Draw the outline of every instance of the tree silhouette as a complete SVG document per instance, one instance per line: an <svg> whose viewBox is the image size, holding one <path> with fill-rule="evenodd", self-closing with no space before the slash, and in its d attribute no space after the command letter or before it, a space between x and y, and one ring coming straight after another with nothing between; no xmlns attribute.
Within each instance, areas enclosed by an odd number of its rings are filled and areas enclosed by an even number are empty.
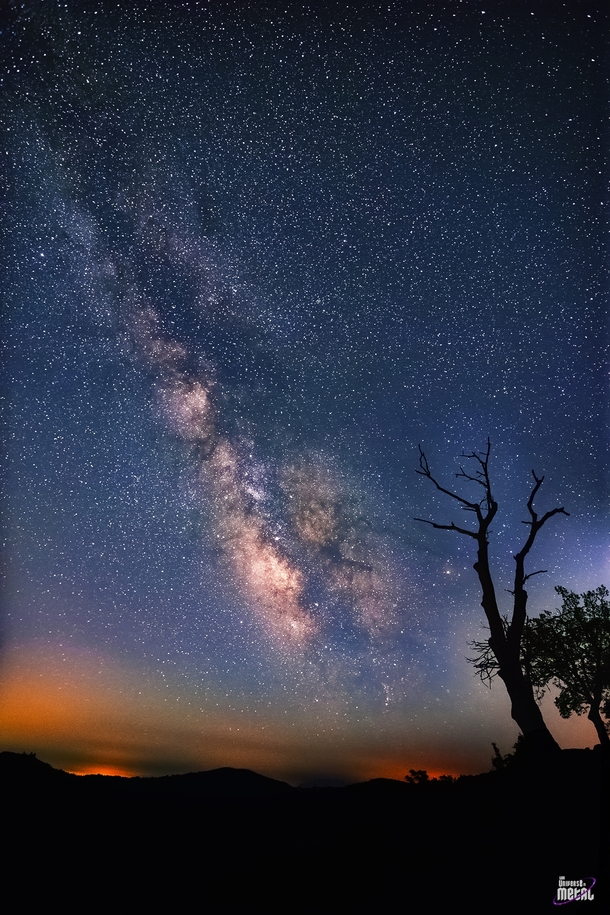
<svg viewBox="0 0 610 915"><path fill-rule="evenodd" d="M410 769L409 774L404 777L406 781L410 784L415 784L419 785L428 783L430 781L428 773L426 770L418 770Z"/></svg>
<svg viewBox="0 0 610 915"><path fill-rule="evenodd" d="M493 496L489 473L491 446L488 438L486 451L461 455L476 464L474 473L467 473L462 465L455 476L483 489L482 498L477 501L468 499L441 485L433 475L424 451L419 447L419 468L416 472L430 480L438 490L458 503L462 510L474 515L476 522L475 530L454 523L442 524L419 518L415 519L431 525L435 529L454 531L475 541L477 549L477 559L474 565L482 590L481 604L489 625L490 635L488 642L487 660L482 660L483 674L486 663L496 665L498 674L504 683L511 701L511 715L521 730L528 748L535 752L555 751L559 748L547 728L534 695L533 685L522 665L522 640L526 624L528 595L524 585L528 579L544 570L525 574L525 561L540 530L549 519L557 514L569 515L562 507L554 508L539 517L534 508L534 501L544 480L532 471L534 482L527 504L529 520L522 522L529 527L528 535L521 549L514 556L515 568L512 618L504 621L500 614L490 568L488 547L490 526L497 513L498 505Z"/></svg>
<svg viewBox="0 0 610 915"><path fill-rule="evenodd" d="M564 602L559 613L545 612L539 617L528 621L523 644L523 660L534 687L544 690L550 683L560 689L555 703L562 717L569 718L572 712L582 716L588 709L588 717L596 729L601 745L607 748L610 744L609 725L601 717L610 718L610 596L607 588L601 586L596 590L578 594L561 587L555 589Z"/></svg>

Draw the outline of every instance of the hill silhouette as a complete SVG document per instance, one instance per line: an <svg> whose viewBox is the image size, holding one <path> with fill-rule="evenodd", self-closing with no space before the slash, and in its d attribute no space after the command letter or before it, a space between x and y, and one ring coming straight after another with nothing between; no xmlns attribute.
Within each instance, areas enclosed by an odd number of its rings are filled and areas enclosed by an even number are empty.
<svg viewBox="0 0 610 915"><path fill-rule="evenodd" d="M35 870L50 864L63 873L67 865L101 893L133 892L137 906L158 903L158 893L176 893L175 908L182 893L204 895L209 912L233 911L242 907L289 911L385 911L399 904L409 912L444 912L467 902L468 912L550 912L559 876L570 878L599 877L601 770L601 752L563 750L554 769L516 766L475 776L410 783L381 778L347 786L297 788L248 770L231 768L152 778L66 774L28 754L0 753L0 766L5 830ZM598 901L587 903L587 911L595 911Z"/></svg>
<svg viewBox="0 0 610 915"><path fill-rule="evenodd" d="M60 785L75 791L95 792L101 790L109 792L130 792L135 795L143 792L225 798L267 797L294 790L289 784L248 770L224 767L213 770L176 775L153 777L128 777L103 775L76 775L57 769L38 759L35 753L17 753L6 751L0 753L0 780L12 782L13 786L26 785L30 788Z"/></svg>

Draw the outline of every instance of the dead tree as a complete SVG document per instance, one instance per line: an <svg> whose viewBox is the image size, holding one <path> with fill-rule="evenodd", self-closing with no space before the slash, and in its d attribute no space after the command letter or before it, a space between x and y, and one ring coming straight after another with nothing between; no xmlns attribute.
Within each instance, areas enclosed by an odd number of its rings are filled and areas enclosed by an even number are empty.
<svg viewBox="0 0 610 915"><path fill-rule="evenodd" d="M467 473L462 465L455 475L481 487L484 493L480 501L471 501L442 486L432 474L426 457L420 445L419 468L416 472L428 478L439 491L457 502L463 510L474 515L476 520L476 531L454 524L440 524L420 518L414 519L429 524L436 529L453 531L477 541L477 559L474 565L482 590L482 606L490 628L489 648L497 662L498 674L504 683L511 701L511 715L523 733L525 741L534 752L555 751L558 746L546 726L535 698L533 688L521 665L521 645L526 619L528 593L524 587L528 579L542 571L525 574L525 561L539 531L550 518L557 514L569 515L563 508L554 508L539 517L534 508L534 501L544 479L532 471L534 482L527 504L529 520L522 522L529 527L529 533L522 548L514 556L515 564L514 590L510 592L513 598L513 611L510 621L503 621L499 611L495 589L490 570L488 547L490 526L498 510L498 505L493 497L489 474L490 442L488 438L486 451L461 455L479 465L472 473Z"/></svg>

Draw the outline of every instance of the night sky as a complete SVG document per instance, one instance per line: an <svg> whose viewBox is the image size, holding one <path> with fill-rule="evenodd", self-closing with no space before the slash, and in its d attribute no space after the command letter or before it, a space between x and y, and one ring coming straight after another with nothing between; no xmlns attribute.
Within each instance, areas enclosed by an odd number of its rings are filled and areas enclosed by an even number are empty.
<svg viewBox="0 0 610 915"><path fill-rule="evenodd" d="M600 3L411 2L374 4L88 3L29 0L2 19L2 100L4 181L3 361L5 567L0 665L0 749L30 752L69 771L158 774L237 765L297 783L316 777L402 777L412 767L454 774L489 769L493 740L507 753L518 735L501 682L486 690L467 661L469 640L486 637L471 539L414 521L469 522L416 471L420 443L442 483L473 495L454 475L465 452L492 446L490 471L500 509L490 540L498 594L508 611L514 553L522 545L532 468L545 476L538 508L566 507L540 534L527 570L547 569L528 583L531 614L559 606L556 584L581 592L608 583L607 393L602 369L608 314L602 249L607 177L607 22ZM593 746L597 737L586 717L562 721L548 697L546 721L562 746Z"/></svg>

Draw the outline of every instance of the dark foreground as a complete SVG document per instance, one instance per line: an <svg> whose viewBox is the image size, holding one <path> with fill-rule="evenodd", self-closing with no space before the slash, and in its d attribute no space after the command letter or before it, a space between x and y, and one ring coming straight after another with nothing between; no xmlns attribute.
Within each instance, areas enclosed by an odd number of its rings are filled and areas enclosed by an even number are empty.
<svg viewBox="0 0 610 915"><path fill-rule="evenodd" d="M244 770L221 769L213 772L149 779L67 775L26 754L0 753L0 771L4 832L11 849L4 861L5 886L10 885L16 869L26 875L17 897L26 912L40 897L50 906L54 899L62 909L124 911L160 910L210 912L260 911L283 912L480 912L543 912L605 911L602 895L608 878L602 873L607 854L600 752L564 750L551 770L536 765L456 780L415 785L383 779L343 788L298 789ZM594 902L570 902L567 910L553 905L559 879L597 878Z"/></svg>

